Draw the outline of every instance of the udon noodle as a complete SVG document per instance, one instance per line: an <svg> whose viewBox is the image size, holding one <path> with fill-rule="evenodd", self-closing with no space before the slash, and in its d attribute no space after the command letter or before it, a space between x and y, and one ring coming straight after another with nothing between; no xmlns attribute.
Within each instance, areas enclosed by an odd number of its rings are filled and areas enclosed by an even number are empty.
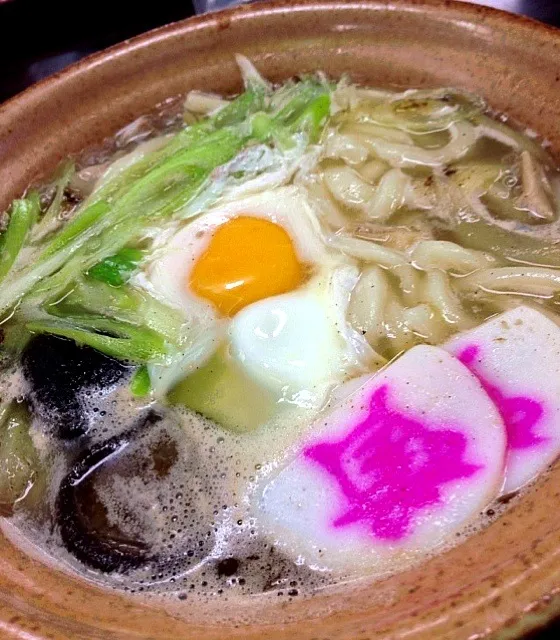
<svg viewBox="0 0 560 640"><path fill-rule="evenodd" d="M329 244L367 265L352 297L351 313L354 326L365 330L371 346L388 358L418 342L439 343L453 332L471 326L484 314L488 316L502 307L501 294L534 297L539 304L548 301L555 310L554 296L558 291L557 255L532 264L528 250L526 262L516 257L525 242L554 245L559 179L552 160L533 137L522 135L486 115L484 103L476 97L448 89L383 92L349 86L338 89L337 103L348 107L335 115L324 137L325 150L314 170L297 179L307 186L321 212ZM499 241L494 243L488 228L499 229Z"/></svg>

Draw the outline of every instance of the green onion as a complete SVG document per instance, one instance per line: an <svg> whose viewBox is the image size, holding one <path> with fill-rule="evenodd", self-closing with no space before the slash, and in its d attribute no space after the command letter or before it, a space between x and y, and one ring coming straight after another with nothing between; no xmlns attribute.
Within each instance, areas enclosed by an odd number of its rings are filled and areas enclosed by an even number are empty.
<svg viewBox="0 0 560 640"><path fill-rule="evenodd" d="M165 359L166 350L163 338L153 331L147 328L136 327L126 323L106 318L84 317L79 318L71 317L63 320L58 319L28 322L27 330L33 333L48 333L71 339L81 345L87 345L117 359L122 360L141 363L153 361L161 361Z"/></svg>
<svg viewBox="0 0 560 640"><path fill-rule="evenodd" d="M107 216L112 209L106 201L99 201L90 206L83 211L75 218L66 225L47 247L42 254L40 259L44 259L52 256L68 245L83 233L91 229L100 220Z"/></svg>
<svg viewBox="0 0 560 640"><path fill-rule="evenodd" d="M130 390L133 395L137 397L143 397L149 394L151 387L151 383L148 370L146 366L143 365L138 367L134 374L130 383Z"/></svg>
<svg viewBox="0 0 560 640"><path fill-rule="evenodd" d="M324 125L330 112L330 95L324 94L317 97L304 108L293 124L291 128L296 131L301 130L307 132L312 143L318 141Z"/></svg>
<svg viewBox="0 0 560 640"><path fill-rule="evenodd" d="M94 279L104 282L114 287L119 287L128 281L142 259L143 255L142 251L132 248L123 248L118 253L108 257L104 260L98 263L88 270L87 274Z"/></svg>
<svg viewBox="0 0 560 640"><path fill-rule="evenodd" d="M31 239L34 243L42 239L51 232L55 230L58 225L62 222L59 216L65 190L71 178L75 171L75 166L73 162L67 161L62 166L59 171L60 175L56 182L56 189L54 197L50 205L38 224L32 229Z"/></svg>
<svg viewBox="0 0 560 640"><path fill-rule="evenodd" d="M141 159L95 190L90 199L94 201L105 199L116 200L131 184L145 176L153 169L158 167L177 152L198 144L205 139L211 133L224 126L233 126L243 123L249 115L260 110L263 105L263 92L249 91L242 94L209 119L203 120L183 129L177 134L162 148Z"/></svg>
<svg viewBox="0 0 560 640"><path fill-rule="evenodd" d="M87 278L76 283L68 294L62 296L62 300L58 304L48 305L49 313L59 318L89 316L89 314L111 318L118 321L145 327L158 334L169 344L181 347L188 328L185 324L185 320L181 313L160 302L146 293L137 291L126 287L113 287L99 281ZM32 308L29 312L29 320L36 320Z"/></svg>
<svg viewBox="0 0 560 640"><path fill-rule="evenodd" d="M283 149L317 140L330 110L330 89L319 82L307 80L291 88L276 105L267 86L252 87L210 117L180 131L158 149L137 158L133 164L120 171L109 172L87 200L79 206L73 219L58 230L51 224L58 215L65 186L73 168L69 163L59 180L53 204L37 228L39 240L46 239L42 244L35 244L30 258L0 290L0 314L19 304L9 326L19 321L23 339L30 333L49 333L69 338L116 358L152 367L169 367L191 349L193 329L179 312L127 284L144 257L144 252L132 247L152 236L146 231L168 221L183 221L197 214L218 197L227 181L227 169L219 172L245 148L257 141L275 146L275 153L282 155ZM139 369L131 382L134 393L148 392L150 383L147 370ZM15 339L10 344L20 344L19 333L12 332ZM25 240L24 233L17 246L16 257ZM7 260L9 271L14 259ZM16 200L14 211L21 206Z"/></svg>
<svg viewBox="0 0 560 640"><path fill-rule="evenodd" d="M0 281L4 279L12 267L24 244L28 234L32 226L36 221L38 217L40 209L39 197L36 192L32 192L25 199L15 200L12 205L8 226L0 240Z"/></svg>
<svg viewBox="0 0 560 640"><path fill-rule="evenodd" d="M42 471L38 456L29 432L30 420L26 405L13 402L5 408L0 419L0 516L11 516L17 503L24 503L30 506L37 500L42 486Z"/></svg>

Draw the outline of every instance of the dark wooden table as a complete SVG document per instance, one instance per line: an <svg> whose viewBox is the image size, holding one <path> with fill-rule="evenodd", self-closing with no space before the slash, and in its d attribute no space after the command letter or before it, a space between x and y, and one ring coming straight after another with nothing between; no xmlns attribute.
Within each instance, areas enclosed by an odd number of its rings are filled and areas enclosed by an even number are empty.
<svg viewBox="0 0 560 640"><path fill-rule="evenodd" d="M157 0L153 2L129 2L118 0L92 0L68 2L53 0L0 0L0 103L37 81L91 53L158 26L190 16L194 13L194 6L191 0ZM527 15L560 28L560 0L482 0L477 3ZM560 621L546 630L531 636L533 640L560 640ZM196 0L198 6L206 0Z"/></svg>

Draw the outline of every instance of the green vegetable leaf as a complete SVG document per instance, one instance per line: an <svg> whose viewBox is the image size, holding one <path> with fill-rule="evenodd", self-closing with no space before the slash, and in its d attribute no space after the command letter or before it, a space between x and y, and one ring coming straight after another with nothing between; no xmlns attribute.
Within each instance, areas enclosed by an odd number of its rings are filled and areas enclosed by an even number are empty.
<svg viewBox="0 0 560 640"><path fill-rule="evenodd" d="M88 270L87 274L94 279L104 282L114 287L119 287L128 281L142 259L143 255L142 251L132 248L123 248L118 253L108 257L104 260L98 263Z"/></svg>
<svg viewBox="0 0 560 640"><path fill-rule="evenodd" d="M184 128L159 150L149 154L106 182L102 182L92 195L88 204L101 199L116 200L124 193L131 184L147 175L150 171L162 165L165 161L178 152L198 144L206 139L208 135L225 126L233 126L241 124L247 119L249 115L258 111L263 108L263 97L262 92L254 91L247 91L232 101L222 109L211 117Z"/></svg>
<svg viewBox="0 0 560 640"><path fill-rule="evenodd" d="M166 354L165 342L161 336L148 328L136 327L130 324L107 318L99 318L87 316L62 319L55 318L28 322L27 329L33 333L48 333L71 339L80 345L87 345L119 360L142 363L154 361L164 361Z"/></svg>
<svg viewBox="0 0 560 640"><path fill-rule="evenodd" d="M308 133L311 142L317 142L323 129L323 127L330 112L330 105L331 101L329 95L324 94L317 97L305 107L292 125L292 130L301 131Z"/></svg>
<svg viewBox="0 0 560 640"><path fill-rule="evenodd" d="M264 107L264 91L257 89L253 89L243 93L220 110L210 118L210 122L213 129L218 129L223 127L230 126L244 122L249 115L258 111Z"/></svg>
<svg viewBox="0 0 560 640"><path fill-rule="evenodd" d="M143 397L149 394L151 387L151 383L148 370L146 366L140 366L135 372L130 383L130 390L133 395L137 397Z"/></svg>
<svg viewBox="0 0 560 640"><path fill-rule="evenodd" d="M330 89L312 79L290 88L289 99L277 110L276 114L262 113L255 114L251 120L252 135L259 140L265 141L271 138L283 149L293 147L292 135L303 133L307 135L310 142L317 142L330 112Z"/></svg>
<svg viewBox="0 0 560 640"><path fill-rule="evenodd" d="M252 149L272 144L276 155L284 159L284 149L304 148L307 141L317 141L330 109L330 88L323 83L307 79L284 90L278 101L266 83L256 83L213 115L182 130L151 151L137 154L129 165L120 160L119 170L109 171L89 198L79 206L73 219L57 230L47 218L48 229L39 230L39 243L32 246L34 254L0 290L0 314L19 304L11 323L18 322L22 329L10 333L15 338L9 344L19 345L30 332L52 333L88 345L116 358L150 366L150 373L139 368L132 383L133 392L143 393L150 387L150 376L155 389L168 379L162 369L182 370L198 357L199 345L193 342L193 327L187 324L182 314L153 298L148 292L137 290L127 284L145 254L133 247L146 237L147 229L169 221L183 221L201 212L219 196L236 175L241 180L245 177L243 161L237 169L234 161L242 151L250 154ZM58 180L56 195L47 216L57 216L65 186L74 168L69 163ZM25 234L17 246L16 256L25 240Z"/></svg>
<svg viewBox="0 0 560 640"><path fill-rule="evenodd" d="M79 317L89 314L110 318L137 326L144 326L158 334L170 345L178 347L182 346L187 328L182 314L159 301L146 292L135 290L130 287L114 287L100 281L88 278L84 278L72 286L72 290L62 297L59 303L48 305L49 314L59 318L66 318ZM34 320L33 311L29 311L29 321Z"/></svg>
<svg viewBox="0 0 560 640"><path fill-rule="evenodd" d="M52 256L71 243L83 233L91 230L99 220L108 217L111 208L107 201L99 201L84 209L78 216L72 220L60 231L42 254L40 259L44 259Z"/></svg>
<svg viewBox="0 0 560 640"><path fill-rule="evenodd" d="M37 242L56 229L57 226L61 224L59 217L60 211L65 189L70 179L75 172L75 164L71 161L66 161L59 170L59 176L56 182L56 189L54 197L50 205L38 224L32 229L31 238L31 242Z"/></svg>
<svg viewBox="0 0 560 640"><path fill-rule="evenodd" d="M42 487L41 476L41 467L38 456L29 433L30 418L26 406L19 403L13 402L4 408L0 421L0 516L12 516L16 504L21 502L30 503L37 499Z"/></svg>
<svg viewBox="0 0 560 640"><path fill-rule="evenodd" d="M36 221L38 217L40 209L39 196L36 192L32 192L26 198L14 201L12 205L8 226L0 239L0 281L3 280L11 269L24 244L28 234L32 226Z"/></svg>

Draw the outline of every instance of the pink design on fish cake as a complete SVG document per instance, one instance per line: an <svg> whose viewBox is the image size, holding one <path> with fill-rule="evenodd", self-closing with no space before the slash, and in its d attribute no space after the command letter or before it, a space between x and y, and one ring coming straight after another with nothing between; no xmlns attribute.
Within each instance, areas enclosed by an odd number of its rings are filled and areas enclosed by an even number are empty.
<svg viewBox="0 0 560 640"><path fill-rule="evenodd" d="M471 344L461 350L457 358L477 376L481 384L498 409L506 427L508 439L508 446L513 449L526 449L546 442L548 438L536 435L533 430L544 414L544 408L542 403L535 399L527 396L519 396L507 397L498 386L492 384L487 380L476 370L475 361L480 353L480 346Z"/></svg>
<svg viewBox="0 0 560 640"><path fill-rule="evenodd" d="M322 467L338 485L344 497L343 511L332 523L333 527L338 528L357 523L363 523L373 537L388 541L398 541L411 533L412 518L424 508L442 503L440 488L445 483L473 476L482 466L466 463L463 459L467 444L465 433L448 428L430 429L427 421L408 417L388 405L389 386L385 384L372 393L368 415L339 441L318 443L304 449L304 456Z"/></svg>

